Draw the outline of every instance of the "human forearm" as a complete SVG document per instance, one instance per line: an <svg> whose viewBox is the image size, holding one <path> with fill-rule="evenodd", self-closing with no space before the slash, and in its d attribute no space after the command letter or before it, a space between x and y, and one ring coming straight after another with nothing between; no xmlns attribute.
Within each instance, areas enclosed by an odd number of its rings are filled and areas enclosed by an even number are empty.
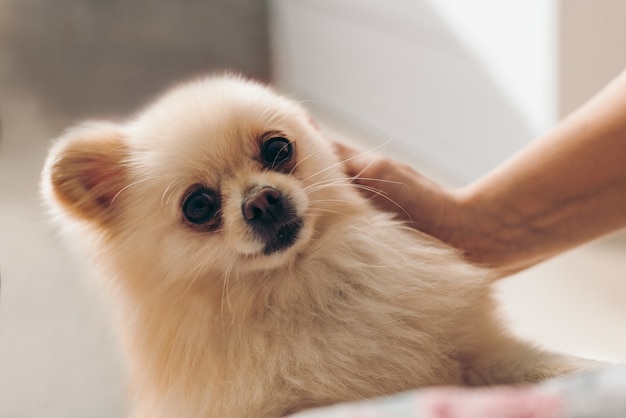
<svg viewBox="0 0 626 418"><path fill-rule="evenodd" d="M622 227L626 226L626 73L622 75L586 105L490 174L455 194L465 225L456 225L461 230L452 239L452 244L464 249L471 260L495 266L506 273L523 269L553 255Z"/></svg>
<svg viewBox="0 0 626 418"><path fill-rule="evenodd" d="M461 250L470 261L492 267L502 276L521 270L575 246L626 226L626 72L588 104L489 174L467 187L454 191L443 188L403 164L338 145L338 152L344 159L347 172L357 177L356 182L382 192L370 194L381 208L392 211L415 227Z"/></svg>

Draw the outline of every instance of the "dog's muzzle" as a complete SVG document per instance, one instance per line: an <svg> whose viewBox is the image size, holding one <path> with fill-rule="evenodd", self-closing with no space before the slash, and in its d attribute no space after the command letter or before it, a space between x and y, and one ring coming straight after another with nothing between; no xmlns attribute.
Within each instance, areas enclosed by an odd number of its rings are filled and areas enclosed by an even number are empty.
<svg viewBox="0 0 626 418"><path fill-rule="evenodd" d="M258 237L266 243L262 253L269 255L286 249L292 246L296 241L304 221L299 217L291 200L278 189L268 186L260 186L251 190L242 201L241 212L246 222Z"/></svg>

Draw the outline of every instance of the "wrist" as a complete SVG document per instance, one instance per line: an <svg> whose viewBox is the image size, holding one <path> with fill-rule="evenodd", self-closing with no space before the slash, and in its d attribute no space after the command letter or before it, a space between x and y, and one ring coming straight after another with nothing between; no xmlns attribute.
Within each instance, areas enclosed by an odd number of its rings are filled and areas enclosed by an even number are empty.
<svg viewBox="0 0 626 418"><path fill-rule="evenodd" d="M542 229L532 225L532 221L527 212L527 208L520 208L505 200L493 197L481 190L477 192L470 187L454 191L454 197L456 208L456 222L454 226L454 232L449 243L453 246L461 250L465 258L471 263L489 267L502 277L521 271L538 263L552 255L548 250L540 248L542 236L546 234Z"/></svg>
<svg viewBox="0 0 626 418"><path fill-rule="evenodd" d="M454 213L450 227L448 243L461 251L464 257L471 263L485 266L500 272L504 275L522 268L516 267L516 255L519 255L524 233L523 223L519 217L519 213L500 207L503 203L495 200L486 202L483 194L477 194L470 188L463 188L451 192L451 198L453 202Z"/></svg>

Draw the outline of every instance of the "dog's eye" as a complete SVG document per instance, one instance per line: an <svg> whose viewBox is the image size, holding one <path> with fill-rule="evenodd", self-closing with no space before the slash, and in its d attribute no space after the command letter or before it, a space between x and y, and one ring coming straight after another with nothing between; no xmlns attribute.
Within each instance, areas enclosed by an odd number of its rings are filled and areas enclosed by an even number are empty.
<svg viewBox="0 0 626 418"><path fill-rule="evenodd" d="M264 161L272 166L278 165L287 161L292 157L292 145L287 138L279 137L272 137L263 144L262 149L262 157Z"/></svg>
<svg viewBox="0 0 626 418"><path fill-rule="evenodd" d="M209 221L215 214L219 206L219 200L215 192L207 189L199 189L188 195L184 201L182 208L185 218L190 222L194 224L203 224Z"/></svg>

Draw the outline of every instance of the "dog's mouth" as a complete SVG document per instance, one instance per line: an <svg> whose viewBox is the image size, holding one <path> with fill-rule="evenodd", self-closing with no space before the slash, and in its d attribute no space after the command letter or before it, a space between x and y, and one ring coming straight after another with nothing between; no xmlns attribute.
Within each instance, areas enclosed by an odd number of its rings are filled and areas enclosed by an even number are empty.
<svg viewBox="0 0 626 418"><path fill-rule="evenodd" d="M262 253L267 256L286 250L295 244L304 225L304 221L298 214L292 199L285 193L276 188L269 186L259 186L250 190L243 200L241 206L242 216L249 227L264 244Z"/></svg>
<svg viewBox="0 0 626 418"><path fill-rule="evenodd" d="M296 219L278 228L274 237L266 242L266 244L263 250L263 254L267 256L283 251L291 247L296 242L304 223L301 218L296 218Z"/></svg>

